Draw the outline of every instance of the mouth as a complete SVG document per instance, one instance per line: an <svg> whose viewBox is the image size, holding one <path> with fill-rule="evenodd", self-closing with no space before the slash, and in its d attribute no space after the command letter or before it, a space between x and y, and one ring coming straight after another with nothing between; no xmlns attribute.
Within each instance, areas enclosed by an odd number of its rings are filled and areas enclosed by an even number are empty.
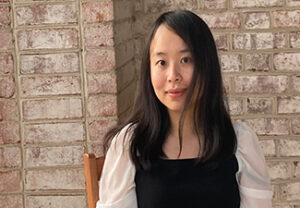
<svg viewBox="0 0 300 208"><path fill-rule="evenodd" d="M170 97L175 98L180 97L185 94L186 90L187 89L170 89L172 90L168 90L167 93Z"/></svg>

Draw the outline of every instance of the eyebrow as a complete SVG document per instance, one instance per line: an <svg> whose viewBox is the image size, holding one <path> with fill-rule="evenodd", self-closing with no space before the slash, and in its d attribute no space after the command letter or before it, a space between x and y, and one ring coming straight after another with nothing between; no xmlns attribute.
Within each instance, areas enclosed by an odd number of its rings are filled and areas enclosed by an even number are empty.
<svg viewBox="0 0 300 208"><path fill-rule="evenodd" d="M155 52L154 55L159 56L163 56L168 55L164 52ZM187 49L180 50L179 52L182 53L187 53L191 51L187 48Z"/></svg>

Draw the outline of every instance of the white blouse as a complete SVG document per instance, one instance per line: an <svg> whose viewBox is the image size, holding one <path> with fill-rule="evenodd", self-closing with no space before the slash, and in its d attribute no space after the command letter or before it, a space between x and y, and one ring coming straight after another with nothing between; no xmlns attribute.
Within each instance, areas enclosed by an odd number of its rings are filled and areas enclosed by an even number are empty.
<svg viewBox="0 0 300 208"><path fill-rule="evenodd" d="M234 127L238 142L237 150L235 154L239 165L239 171L236 173L237 183L238 181L241 200L241 208L255 208L259 207L268 208L272 208L272 191L267 167L266 167L264 155L259 145L257 136L253 130L243 123L234 123ZM120 133L113 138L111 145L107 152L101 178L99 182L99 199L96 208L137 208L137 203L134 178L135 178L135 167L130 159L129 152L129 139L132 133L131 128L125 138L125 133L129 125L122 129Z"/></svg>

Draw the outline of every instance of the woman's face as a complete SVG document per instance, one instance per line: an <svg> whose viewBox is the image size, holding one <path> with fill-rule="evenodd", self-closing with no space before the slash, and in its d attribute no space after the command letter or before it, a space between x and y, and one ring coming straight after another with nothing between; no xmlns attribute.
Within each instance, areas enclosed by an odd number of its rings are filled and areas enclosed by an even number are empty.
<svg viewBox="0 0 300 208"><path fill-rule="evenodd" d="M166 106L169 112L181 112L184 106L184 104L190 84L192 79L194 67L194 63L192 57L191 52L188 47L182 39L174 32L165 25L161 24L158 28L151 42L150 47L150 57L151 81L156 95L162 104Z"/></svg>

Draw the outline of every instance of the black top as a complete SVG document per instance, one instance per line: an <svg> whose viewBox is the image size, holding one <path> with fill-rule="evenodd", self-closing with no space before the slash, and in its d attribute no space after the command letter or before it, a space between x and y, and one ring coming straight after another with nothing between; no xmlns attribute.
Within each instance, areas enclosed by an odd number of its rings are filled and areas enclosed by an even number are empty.
<svg viewBox="0 0 300 208"><path fill-rule="evenodd" d="M238 164L235 155L217 165L216 163L211 161L195 165L195 159L179 159L177 160L161 159L148 170L137 170L135 178L137 199L138 203L138 208L221 208L240 208L240 198L238 186L235 175L238 170Z"/></svg>

